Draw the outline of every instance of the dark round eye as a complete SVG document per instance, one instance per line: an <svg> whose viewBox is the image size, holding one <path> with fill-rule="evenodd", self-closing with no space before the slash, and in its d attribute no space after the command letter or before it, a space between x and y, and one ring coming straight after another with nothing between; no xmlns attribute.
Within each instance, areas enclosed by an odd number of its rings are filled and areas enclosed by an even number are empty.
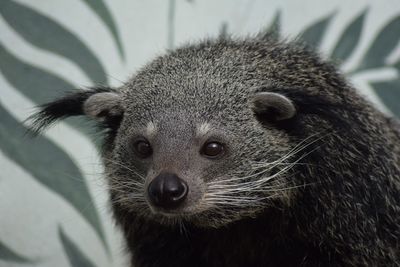
<svg viewBox="0 0 400 267"><path fill-rule="evenodd" d="M142 158L146 158L152 155L152 148L149 142L145 140L139 140L135 142L133 147L134 151L138 156Z"/></svg>
<svg viewBox="0 0 400 267"><path fill-rule="evenodd" d="M224 146L221 144L217 142L209 142L205 143L200 153L207 157L211 158L215 158L223 154L224 150Z"/></svg>

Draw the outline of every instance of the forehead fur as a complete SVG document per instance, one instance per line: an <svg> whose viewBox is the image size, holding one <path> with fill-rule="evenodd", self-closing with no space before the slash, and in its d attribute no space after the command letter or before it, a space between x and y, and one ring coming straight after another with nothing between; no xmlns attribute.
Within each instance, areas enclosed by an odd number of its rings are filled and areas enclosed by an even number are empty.
<svg viewBox="0 0 400 267"><path fill-rule="evenodd" d="M149 136L154 136L156 134L157 130L157 128L154 122L150 121L147 123L146 130L146 135Z"/></svg>
<svg viewBox="0 0 400 267"><path fill-rule="evenodd" d="M207 134L211 129L211 124L207 122L202 122L204 123L199 124L197 128L197 133L196 131L197 136L203 136Z"/></svg>
<svg viewBox="0 0 400 267"><path fill-rule="evenodd" d="M198 122L215 120L221 121L222 116L224 121L245 121L251 118L252 113L248 107L249 96L253 95L255 91L278 84L282 88L301 87L306 91L308 90L313 94L325 91L325 95L330 95L335 88L342 80L332 69L328 64L322 63L315 55L303 56L311 53L297 44L287 44L273 40L261 41L253 38L252 40L235 41L229 40L206 41L196 45L189 45L171 52L154 60L135 75L124 87L126 110L126 114L140 120L141 116L146 118L144 125L151 119L157 121L155 117L168 111L172 112L177 111ZM239 110L241 114L237 116Z"/></svg>

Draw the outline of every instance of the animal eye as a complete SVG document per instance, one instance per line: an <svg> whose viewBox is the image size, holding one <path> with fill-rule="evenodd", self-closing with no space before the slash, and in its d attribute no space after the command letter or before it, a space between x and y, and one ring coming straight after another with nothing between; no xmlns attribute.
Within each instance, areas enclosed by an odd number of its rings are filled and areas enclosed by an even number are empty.
<svg viewBox="0 0 400 267"><path fill-rule="evenodd" d="M139 140L135 142L133 146L134 151L138 157L139 156L141 158L146 158L152 155L153 150L150 144L147 140Z"/></svg>
<svg viewBox="0 0 400 267"><path fill-rule="evenodd" d="M207 142L207 144L206 142L202 148L201 153L201 154L207 157L211 158L215 158L223 154L224 152L224 146L221 144L217 142Z"/></svg>

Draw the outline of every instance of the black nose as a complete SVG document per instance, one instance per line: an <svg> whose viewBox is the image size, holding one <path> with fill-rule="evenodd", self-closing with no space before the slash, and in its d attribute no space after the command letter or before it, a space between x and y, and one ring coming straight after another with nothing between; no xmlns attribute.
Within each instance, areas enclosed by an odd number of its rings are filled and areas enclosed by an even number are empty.
<svg viewBox="0 0 400 267"><path fill-rule="evenodd" d="M166 173L161 173L149 184L148 188L148 192L149 198L153 205L167 209L171 209L175 208L185 200L188 190L188 186L184 181L174 174Z"/></svg>

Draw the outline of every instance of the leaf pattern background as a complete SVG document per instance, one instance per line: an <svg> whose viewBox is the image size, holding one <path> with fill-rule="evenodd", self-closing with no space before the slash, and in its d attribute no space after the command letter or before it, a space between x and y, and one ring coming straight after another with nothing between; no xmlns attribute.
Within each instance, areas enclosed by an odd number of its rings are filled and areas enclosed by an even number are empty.
<svg viewBox="0 0 400 267"><path fill-rule="evenodd" d="M23 236L17 234L32 224L44 225L48 218L44 217L34 222L9 216L5 211L15 210L15 214L36 213L19 205L10 208L10 203L51 201L48 193L53 194L52 201L71 207L72 211L66 221L61 212L55 209L41 212L57 218L52 224L52 228L42 234L52 247L60 252L56 258L58 266L90 267L95 266L124 266L126 256L121 255L122 242L107 211L107 196L103 189L105 182L100 178L99 161L91 155L96 154L96 147L89 138L94 132L89 122L82 119L74 119L55 127L39 139L31 140L22 134L26 127L24 120L33 111L33 107L67 91L83 88L96 84L117 86L144 64L164 50L176 47L185 42L206 36L255 34L260 31L265 34L301 39L333 60L359 89L384 111L400 116L400 7L395 0L372 1L347 4L339 0L322 3L317 0L311 0L304 4L295 4L288 1L194 1L176 0L132 1L78 0L71 2L45 0L33 3L26 0L0 0L0 160L0 168L9 174L15 173L17 177L5 177L0 174L0 266L53 266L46 252L50 247L39 249L40 240L24 240ZM28 195L18 195L19 189L14 187L15 193L3 191L13 178L19 186L25 187L22 181L32 179L38 184L33 198ZM79 26L71 27L58 17L75 19ZM76 17L72 11L80 9L86 12L84 17ZM89 80L76 80L71 73L78 73ZM2 201L2 196L15 196L14 200ZM80 163L83 159L92 164L89 168ZM53 62L69 62L60 66ZM13 225L12 220L22 220ZM33 249L25 244L35 244ZM41 199L40 191L46 192ZM24 171L30 175L22 177Z"/></svg>
<svg viewBox="0 0 400 267"><path fill-rule="evenodd" d="M7 261L10 261L18 263L32 263L32 260L18 254L4 244L3 245L0 241L0 259L3 259Z"/></svg>

